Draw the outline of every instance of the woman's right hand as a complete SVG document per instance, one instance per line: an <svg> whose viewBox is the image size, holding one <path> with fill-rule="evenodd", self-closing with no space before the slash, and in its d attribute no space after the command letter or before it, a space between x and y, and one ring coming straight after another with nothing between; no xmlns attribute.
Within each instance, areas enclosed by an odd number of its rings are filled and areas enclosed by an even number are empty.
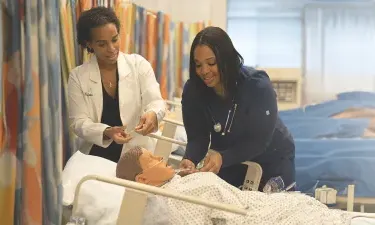
<svg viewBox="0 0 375 225"><path fill-rule="evenodd" d="M182 171L178 174L183 177L184 176L197 172L199 171L196 169L195 164L191 161L187 159L183 159L180 164L180 168Z"/></svg>
<svg viewBox="0 0 375 225"><path fill-rule="evenodd" d="M180 169L193 169L191 170L195 169L195 164L191 161L187 159L183 159L180 164Z"/></svg>
<svg viewBox="0 0 375 225"><path fill-rule="evenodd" d="M110 139L112 139L115 143L120 144L124 144L129 142L132 138L129 134L126 133L124 127L121 127L117 126L115 127L110 127L104 130L104 135Z"/></svg>

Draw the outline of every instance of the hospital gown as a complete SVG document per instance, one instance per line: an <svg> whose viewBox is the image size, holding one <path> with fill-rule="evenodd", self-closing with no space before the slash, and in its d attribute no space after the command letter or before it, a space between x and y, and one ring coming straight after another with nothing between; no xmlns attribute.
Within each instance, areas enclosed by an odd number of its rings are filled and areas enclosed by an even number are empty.
<svg viewBox="0 0 375 225"><path fill-rule="evenodd" d="M182 224L186 225L191 224L204 224L227 225L247 224L262 225L276 224L285 225L312 225L321 224L323 225L350 224L351 216L347 213L343 211L329 209L324 205L312 198L303 194L295 193L276 193L268 195L260 192L246 191L242 191L228 184L213 173L197 173L184 177L176 176L167 184L162 187L184 194L201 197L206 200L235 205L248 211L247 216L238 215L217 210L210 209L210 208L180 201L170 198L165 200L169 210L170 224Z"/></svg>

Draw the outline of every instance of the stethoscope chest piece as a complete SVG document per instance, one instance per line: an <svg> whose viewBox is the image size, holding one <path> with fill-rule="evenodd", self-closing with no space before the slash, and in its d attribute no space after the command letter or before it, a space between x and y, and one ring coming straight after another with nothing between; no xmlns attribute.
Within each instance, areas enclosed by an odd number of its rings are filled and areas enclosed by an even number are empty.
<svg viewBox="0 0 375 225"><path fill-rule="evenodd" d="M234 104L234 112L233 112L231 120L229 121L231 113L232 110L230 109L228 113L227 119L226 121L224 130L222 130L222 126L221 126L220 122L215 122L213 116L211 112L211 116L214 123L214 125L213 127L215 132L218 133L222 132L221 135L224 136L227 132L230 133L231 128L236 111L237 107L237 104ZM228 122L230 122L228 131L227 128Z"/></svg>
<svg viewBox="0 0 375 225"><path fill-rule="evenodd" d="M214 131L218 133L221 132L222 128L221 124L219 122L215 124L214 125Z"/></svg>

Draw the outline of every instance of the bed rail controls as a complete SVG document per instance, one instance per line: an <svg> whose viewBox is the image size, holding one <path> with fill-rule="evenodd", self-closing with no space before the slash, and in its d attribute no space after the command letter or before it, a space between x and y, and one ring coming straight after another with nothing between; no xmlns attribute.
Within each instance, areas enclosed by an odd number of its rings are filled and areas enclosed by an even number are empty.
<svg viewBox="0 0 375 225"><path fill-rule="evenodd" d="M244 182L242 186L242 190L245 191L257 191L259 186L260 180L262 176L262 169L260 165L258 163L248 161L242 163L248 166L248 167L246 175Z"/></svg>
<svg viewBox="0 0 375 225"><path fill-rule="evenodd" d="M328 205L335 205L336 203L337 190L330 188L325 185L320 188L317 188L315 191L315 199L316 199L322 203Z"/></svg>

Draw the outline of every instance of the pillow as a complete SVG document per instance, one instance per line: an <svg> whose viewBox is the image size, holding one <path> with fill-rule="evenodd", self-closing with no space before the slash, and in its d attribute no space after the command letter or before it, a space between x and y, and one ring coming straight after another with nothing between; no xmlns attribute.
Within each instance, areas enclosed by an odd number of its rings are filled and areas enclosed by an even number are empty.
<svg viewBox="0 0 375 225"><path fill-rule="evenodd" d="M76 213L86 219L87 224L104 225L112 225L117 223L117 221L124 194L125 188L120 186L96 181L87 181L82 186L82 187ZM163 197L150 194L147 201L142 224L145 225L168 225L170 216L169 215L168 205Z"/></svg>
<svg viewBox="0 0 375 225"><path fill-rule="evenodd" d="M76 211L78 215L86 219L88 224L103 225L109 225L116 224L125 189L124 187L98 181L94 180L88 180L81 187L79 199ZM63 171L63 203L65 206L73 204L75 190L78 183L84 176L92 174L110 177L115 177L117 164L109 160L95 156L87 155L77 151L68 161ZM150 195L148 201L145 211L144 225L163 225L168 224L168 215L167 205L165 202L161 202L161 198L156 198L157 196Z"/></svg>
<svg viewBox="0 0 375 225"><path fill-rule="evenodd" d="M103 176L116 177L116 168L117 164L107 159L95 156L89 155L84 154L77 150L68 161L64 169L62 174L63 196L63 204L68 205L72 204L74 199L74 193L77 185L82 178L88 175L99 175Z"/></svg>

